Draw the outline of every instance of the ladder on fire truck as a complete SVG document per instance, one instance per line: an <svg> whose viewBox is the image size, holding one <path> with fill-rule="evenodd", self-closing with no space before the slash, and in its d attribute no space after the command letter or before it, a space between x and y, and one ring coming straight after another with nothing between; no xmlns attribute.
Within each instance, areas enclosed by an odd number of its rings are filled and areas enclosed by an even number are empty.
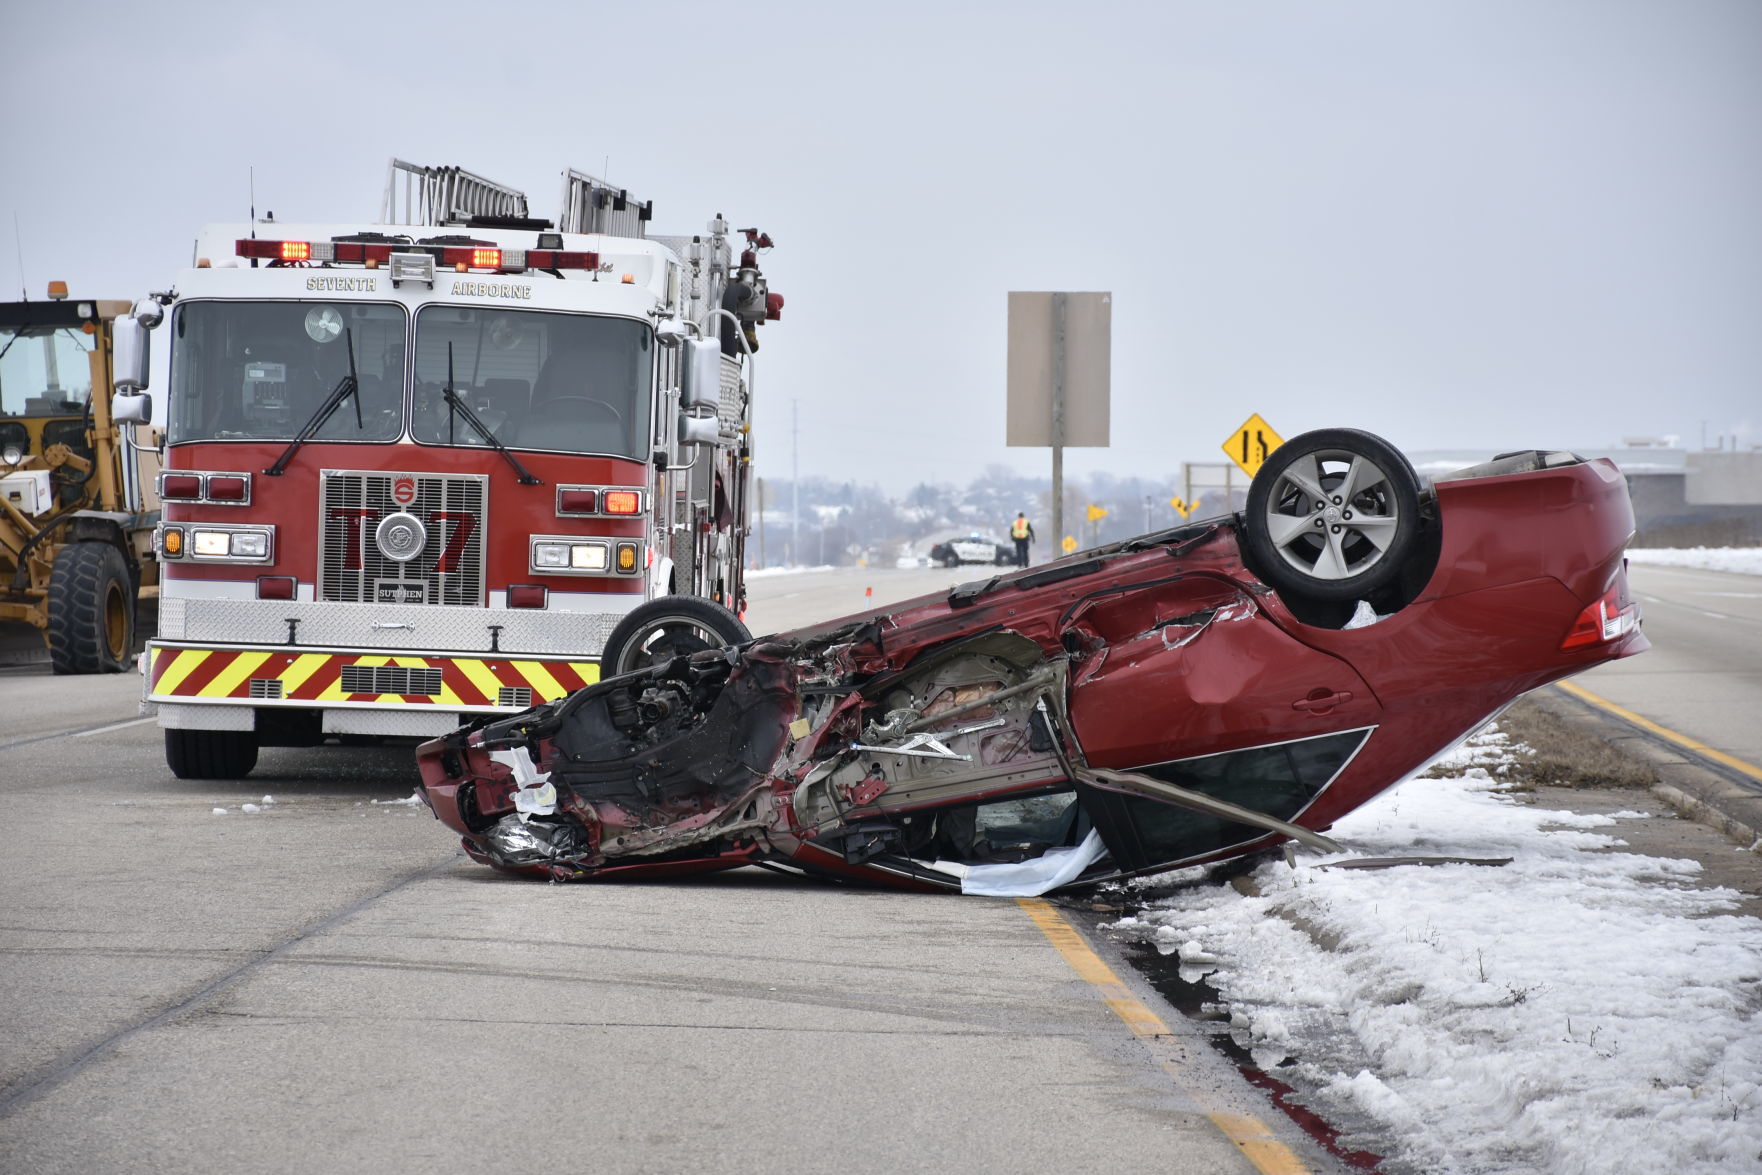
<svg viewBox="0 0 1762 1175"><path fill-rule="evenodd" d="M455 166L424 166L393 158L389 163L381 224L433 225L463 224L475 217L527 218L527 198L521 191L487 179ZM398 219L400 198L402 203L402 219Z"/></svg>
<svg viewBox="0 0 1762 1175"><path fill-rule="evenodd" d="M645 224L652 217L652 201L641 203L630 197L626 189L614 188L608 181L571 169L564 172L559 231L566 233L595 233L628 238L643 238Z"/></svg>

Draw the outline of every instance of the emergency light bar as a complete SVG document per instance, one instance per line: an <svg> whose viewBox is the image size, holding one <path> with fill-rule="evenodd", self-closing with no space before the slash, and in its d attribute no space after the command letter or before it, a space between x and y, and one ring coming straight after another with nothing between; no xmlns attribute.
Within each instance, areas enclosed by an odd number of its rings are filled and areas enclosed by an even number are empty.
<svg viewBox="0 0 1762 1175"><path fill-rule="evenodd" d="M393 253L428 253L439 265L462 270L489 270L506 273L533 270L598 270L601 257L595 252L542 249L526 250L476 246L465 247L394 243L267 240L251 238L236 241L236 255L243 258L269 261L272 267L285 264L356 264L374 267L389 264Z"/></svg>

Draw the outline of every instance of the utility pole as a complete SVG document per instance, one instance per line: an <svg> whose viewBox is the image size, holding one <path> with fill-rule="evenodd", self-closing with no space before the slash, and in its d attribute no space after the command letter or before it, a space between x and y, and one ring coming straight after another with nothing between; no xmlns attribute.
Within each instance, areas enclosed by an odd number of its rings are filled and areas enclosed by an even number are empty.
<svg viewBox="0 0 1762 1175"><path fill-rule="evenodd" d="M795 564L800 560L799 533L800 512L798 446L799 431L798 424L798 413L799 399L792 399L792 446L791 453L792 473L791 540L790 563Z"/></svg>
<svg viewBox="0 0 1762 1175"><path fill-rule="evenodd" d="M757 497L758 547L758 567L762 569L765 565L764 513L766 502L766 488L764 478L755 478L755 484Z"/></svg>
<svg viewBox="0 0 1762 1175"><path fill-rule="evenodd" d="M1065 441L1065 346L1066 294L1056 291L1051 298L1053 342L1051 382L1052 523L1054 548L1062 556L1063 524L1063 449Z"/></svg>

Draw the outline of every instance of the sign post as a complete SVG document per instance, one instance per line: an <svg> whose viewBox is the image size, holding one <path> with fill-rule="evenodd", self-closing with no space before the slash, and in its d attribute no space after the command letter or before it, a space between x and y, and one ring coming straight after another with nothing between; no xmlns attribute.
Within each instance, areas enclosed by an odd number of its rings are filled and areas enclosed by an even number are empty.
<svg viewBox="0 0 1762 1175"><path fill-rule="evenodd" d="M1063 535L1063 448L1067 446L1107 447L1109 443L1109 408L1111 340L1111 292L1014 292L1009 295L1006 445L1052 448L1052 534Z"/></svg>

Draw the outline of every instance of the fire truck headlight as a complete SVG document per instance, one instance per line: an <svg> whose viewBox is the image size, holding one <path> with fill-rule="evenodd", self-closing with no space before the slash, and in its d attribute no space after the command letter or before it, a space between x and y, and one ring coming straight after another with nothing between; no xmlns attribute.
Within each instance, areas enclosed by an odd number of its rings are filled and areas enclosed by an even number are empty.
<svg viewBox="0 0 1762 1175"><path fill-rule="evenodd" d="M231 536L230 532L197 530L192 533L192 550L195 555L224 557L231 554Z"/></svg>
<svg viewBox="0 0 1762 1175"><path fill-rule="evenodd" d="M570 566L570 548L568 544L552 542L540 542L533 545L533 564L535 568L563 568Z"/></svg>
<svg viewBox="0 0 1762 1175"><path fill-rule="evenodd" d="M602 544L581 544L573 546L571 554L571 566L578 570L601 571L606 569L608 561L607 547Z"/></svg>
<svg viewBox="0 0 1762 1175"><path fill-rule="evenodd" d="M268 535L263 533L240 532L233 534L231 554L241 558L265 558L268 553Z"/></svg>

